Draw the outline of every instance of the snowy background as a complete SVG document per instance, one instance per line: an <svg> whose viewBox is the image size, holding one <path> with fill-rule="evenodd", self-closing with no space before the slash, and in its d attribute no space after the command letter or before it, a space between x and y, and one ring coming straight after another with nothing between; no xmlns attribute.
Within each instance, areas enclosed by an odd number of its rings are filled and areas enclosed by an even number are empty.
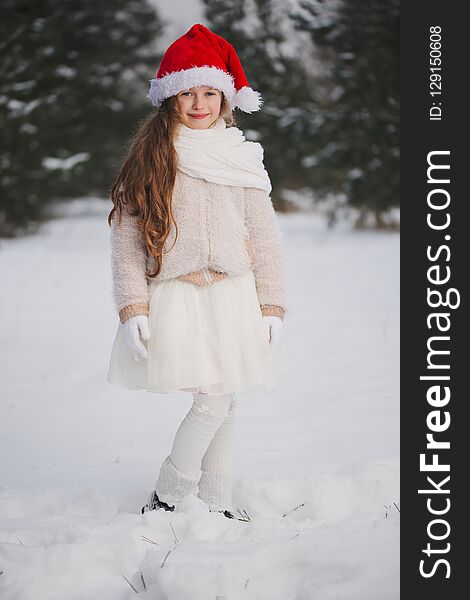
<svg viewBox="0 0 470 600"><path fill-rule="evenodd" d="M169 2L166 0L149 0L149 4L155 7L165 23L164 33L158 42L158 46L161 52L164 52L169 45L187 31L196 23L205 23L204 11L205 7L199 0L173 0Z"/></svg>
<svg viewBox="0 0 470 600"><path fill-rule="evenodd" d="M396 600L399 596L399 234L390 232L354 231L345 223L330 231L315 213L279 214L288 271L290 303L284 329L285 340L295 359L283 382L272 391L238 395L234 501L252 517L249 523L232 521L211 512L197 499L190 497L180 513L140 513L177 428L191 404L190 394L158 395L120 390L106 384L107 363L118 321L112 303L107 216L111 203L98 199L70 202L61 216L44 225L36 236L0 241L1 316L0 525L0 599L5 600L123 600L137 597L158 600Z"/></svg>

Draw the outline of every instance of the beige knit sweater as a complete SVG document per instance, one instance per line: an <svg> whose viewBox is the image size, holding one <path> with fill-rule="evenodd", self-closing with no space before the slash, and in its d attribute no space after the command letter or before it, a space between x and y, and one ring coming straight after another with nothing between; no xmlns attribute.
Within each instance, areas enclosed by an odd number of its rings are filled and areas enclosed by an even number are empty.
<svg viewBox="0 0 470 600"><path fill-rule="evenodd" d="M178 239L171 249L176 235L173 224L165 244L162 268L156 279L147 278L147 269L155 269L155 259L147 254L142 232L136 218L123 211L120 225L115 215L111 225L111 259L114 301L121 322L135 315L149 314L149 285L151 281L159 281L176 277L192 281L200 285L202 280L211 283L223 277L243 273L250 269L254 272L257 292L262 314L279 316L282 320L287 310L284 264L281 246L281 234L269 193L259 189L221 185L191 177L178 170L173 195L173 209L178 228Z"/></svg>

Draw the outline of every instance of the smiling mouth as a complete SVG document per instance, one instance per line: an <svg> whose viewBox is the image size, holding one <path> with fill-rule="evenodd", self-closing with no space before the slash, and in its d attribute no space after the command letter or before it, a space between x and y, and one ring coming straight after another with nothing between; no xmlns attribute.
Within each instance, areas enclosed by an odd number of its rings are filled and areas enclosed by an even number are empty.
<svg viewBox="0 0 470 600"><path fill-rule="evenodd" d="M196 118L203 118L209 116L208 114L190 114L191 117Z"/></svg>

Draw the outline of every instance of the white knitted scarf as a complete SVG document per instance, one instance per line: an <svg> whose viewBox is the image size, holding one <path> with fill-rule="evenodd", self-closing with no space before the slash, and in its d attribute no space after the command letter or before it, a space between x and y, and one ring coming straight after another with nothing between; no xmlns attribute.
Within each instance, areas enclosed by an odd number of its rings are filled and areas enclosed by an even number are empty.
<svg viewBox="0 0 470 600"><path fill-rule="evenodd" d="M263 189L269 193L272 189L270 179L263 163L264 148L258 143L245 140L243 132L235 127L228 127L220 116L211 128L198 130L180 124L174 143L178 159L178 169L190 176L215 183L240 187L253 187Z"/></svg>

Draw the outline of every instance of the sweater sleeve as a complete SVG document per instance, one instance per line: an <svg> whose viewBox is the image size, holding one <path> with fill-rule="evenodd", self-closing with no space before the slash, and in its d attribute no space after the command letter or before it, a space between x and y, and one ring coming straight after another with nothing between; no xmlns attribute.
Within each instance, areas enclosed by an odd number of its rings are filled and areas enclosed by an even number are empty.
<svg viewBox="0 0 470 600"><path fill-rule="evenodd" d="M262 314L277 316L283 319L287 311L286 284L284 261L281 244L282 237L275 211L269 194L265 191L255 188L245 188L245 222L251 247L252 260L257 292Z"/></svg>
<svg viewBox="0 0 470 600"><path fill-rule="evenodd" d="M121 214L121 223L115 213L111 222L111 232L110 236L111 246L111 259L113 294L114 302L121 324L134 315L149 315L148 281L146 275L146 249L144 239L138 223L138 217L132 216L124 209Z"/></svg>

